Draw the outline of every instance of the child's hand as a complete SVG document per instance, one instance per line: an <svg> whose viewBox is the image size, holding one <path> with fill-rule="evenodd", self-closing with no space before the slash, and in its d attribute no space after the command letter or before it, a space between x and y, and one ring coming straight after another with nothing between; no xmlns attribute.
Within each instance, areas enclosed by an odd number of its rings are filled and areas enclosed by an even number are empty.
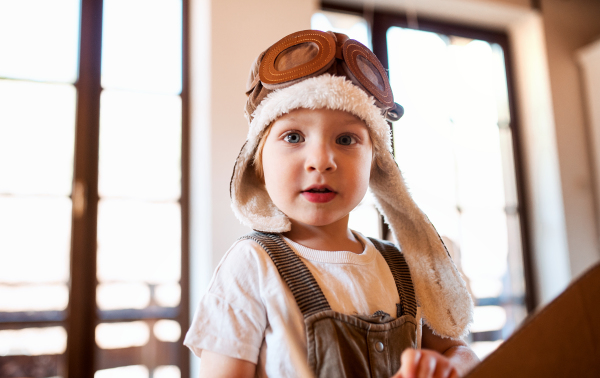
<svg viewBox="0 0 600 378"><path fill-rule="evenodd" d="M406 349L401 356L401 369L391 378L458 378L459 376L457 371L450 360L436 351L424 349L420 350L410 349Z"/></svg>

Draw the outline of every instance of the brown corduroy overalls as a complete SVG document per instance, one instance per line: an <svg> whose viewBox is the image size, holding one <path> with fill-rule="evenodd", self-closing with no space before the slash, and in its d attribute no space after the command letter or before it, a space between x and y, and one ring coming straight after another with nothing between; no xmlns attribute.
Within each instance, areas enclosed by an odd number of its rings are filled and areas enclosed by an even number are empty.
<svg viewBox="0 0 600 378"><path fill-rule="evenodd" d="M242 238L256 241L270 256L282 277L289 287L303 315L306 329L308 354L308 363L317 378L382 377L389 378L399 370L401 353L407 348L417 348L417 322L416 315L417 308L413 285L408 267L401 252L391 243L369 238L385 259L392 273L400 299L397 305L397 319L392 320L390 316L382 311L377 311L374 315L356 316L343 314L332 310L319 286L307 267L285 242L280 234L270 234L254 232Z"/></svg>

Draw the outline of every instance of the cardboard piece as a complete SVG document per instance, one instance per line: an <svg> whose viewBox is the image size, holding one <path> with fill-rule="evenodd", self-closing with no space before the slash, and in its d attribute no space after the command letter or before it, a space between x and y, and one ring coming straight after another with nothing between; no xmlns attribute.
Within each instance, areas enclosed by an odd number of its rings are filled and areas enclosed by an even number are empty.
<svg viewBox="0 0 600 378"><path fill-rule="evenodd" d="M548 377L600 377L600 263L573 283L559 296L539 312L531 317L509 338L494 352L485 359L465 377L471 378L482 378L509 377L513 378Z"/></svg>

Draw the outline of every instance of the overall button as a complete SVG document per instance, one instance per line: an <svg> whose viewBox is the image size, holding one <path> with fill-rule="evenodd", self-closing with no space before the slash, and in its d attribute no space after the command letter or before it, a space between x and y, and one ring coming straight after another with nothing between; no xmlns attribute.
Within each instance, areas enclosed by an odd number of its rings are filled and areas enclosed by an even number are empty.
<svg viewBox="0 0 600 378"><path fill-rule="evenodd" d="M375 344L375 347L378 352L382 352L384 349L384 344L380 341Z"/></svg>

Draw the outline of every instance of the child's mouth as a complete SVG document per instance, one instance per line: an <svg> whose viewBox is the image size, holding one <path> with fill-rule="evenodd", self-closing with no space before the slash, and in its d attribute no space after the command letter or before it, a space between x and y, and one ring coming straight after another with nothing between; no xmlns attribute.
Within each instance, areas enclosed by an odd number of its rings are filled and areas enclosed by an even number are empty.
<svg viewBox="0 0 600 378"><path fill-rule="evenodd" d="M328 188L312 188L308 190L302 192L302 196L310 202L317 203L325 203L331 201L337 194Z"/></svg>

